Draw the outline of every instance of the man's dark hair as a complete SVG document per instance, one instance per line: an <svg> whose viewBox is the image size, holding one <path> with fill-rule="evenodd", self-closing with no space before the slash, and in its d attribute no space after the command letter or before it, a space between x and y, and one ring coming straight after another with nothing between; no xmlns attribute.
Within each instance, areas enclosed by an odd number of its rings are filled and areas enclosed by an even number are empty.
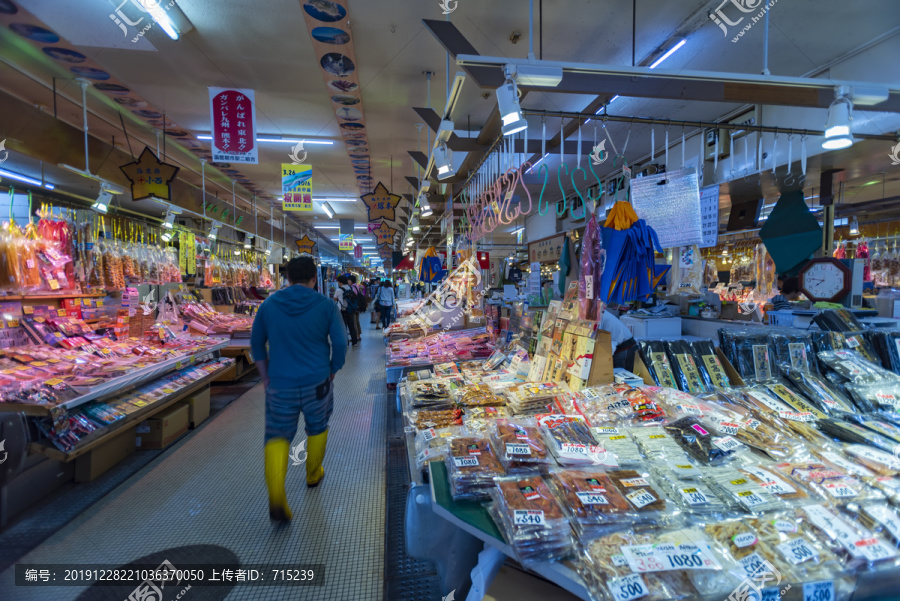
<svg viewBox="0 0 900 601"><path fill-rule="evenodd" d="M291 284L306 283L316 276L317 267L314 258L310 256L302 256L290 260L287 266L287 275L288 279Z"/></svg>
<svg viewBox="0 0 900 601"><path fill-rule="evenodd" d="M385 281L383 285L388 288L392 288L393 286L392 282L388 280L389 281Z"/></svg>
<svg viewBox="0 0 900 601"><path fill-rule="evenodd" d="M782 286L780 291L782 295L792 294L800 292L799 282L799 278L795 276L784 278Z"/></svg>
<svg viewBox="0 0 900 601"><path fill-rule="evenodd" d="M348 283L348 279L346 275L342 275L338 276L337 280L339 284L343 285Z"/></svg>
<svg viewBox="0 0 900 601"><path fill-rule="evenodd" d="M349 275L348 277L349 283L354 284L358 283L357 282L357 279L355 275Z"/></svg>

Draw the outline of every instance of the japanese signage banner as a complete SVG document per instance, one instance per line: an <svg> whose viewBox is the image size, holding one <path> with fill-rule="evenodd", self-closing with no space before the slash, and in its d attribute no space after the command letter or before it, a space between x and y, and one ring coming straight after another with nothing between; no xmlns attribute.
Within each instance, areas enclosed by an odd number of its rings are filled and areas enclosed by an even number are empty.
<svg viewBox="0 0 900 601"><path fill-rule="evenodd" d="M699 245L700 248L707 248L717 246L719 219L719 187L718 184L700 189L701 220L702 226L702 241Z"/></svg>
<svg viewBox="0 0 900 601"><path fill-rule="evenodd" d="M253 90L209 87L212 128L212 162L225 163L259 164L256 140L255 98Z"/></svg>
<svg viewBox="0 0 900 601"><path fill-rule="evenodd" d="M147 198L154 198L167 201L172 201L171 182L179 171L178 167L161 162L149 147L145 147L140 157L136 160L119 168L124 173L131 183L132 199L136 201Z"/></svg>
<svg viewBox="0 0 900 601"><path fill-rule="evenodd" d="M358 244L357 243L354 247L354 258L360 259L363 255L363 250L362 245Z"/></svg>
<svg viewBox="0 0 900 601"><path fill-rule="evenodd" d="M312 165L281 164L282 177L283 211L300 211L309 212L313 211L312 190Z"/></svg>
<svg viewBox="0 0 900 601"><path fill-rule="evenodd" d="M350 251L354 250L354 245L353 234L345 234L341 233L339 236L339 250L344 251Z"/></svg>
<svg viewBox="0 0 900 601"><path fill-rule="evenodd" d="M566 233L561 233L556 235L529 243L528 247L529 251L529 262L552 263L556 263L560 260L563 247L566 242Z"/></svg>

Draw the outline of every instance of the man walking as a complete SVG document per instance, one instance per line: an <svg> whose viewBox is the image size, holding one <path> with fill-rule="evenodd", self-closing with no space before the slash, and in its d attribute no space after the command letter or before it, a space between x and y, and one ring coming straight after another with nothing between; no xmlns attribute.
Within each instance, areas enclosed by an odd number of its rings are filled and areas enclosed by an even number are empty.
<svg viewBox="0 0 900 601"><path fill-rule="evenodd" d="M296 433L300 412L304 414L307 443L306 479L309 487L316 487L324 477L324 460L329 420L333 406L333 378L345 362L346 340L337 307L325 296L316 291L316 264L311 256L305 255L288 262L287 273L290 286L274 293L262 303L254 320L251 336L252 353L266 391L265 418L265 477L268 490L270 519L287 522L293 516L286 499L285 484L290 445Z"/></svg>
<svg viewBox="0 0 900 601"><path fill-rule="evenodd" d="M337 278L339 285L334 298L340 309L342 317L349 333L351 346L355 346L360 340L360 333L356 326L356 322L355 315L358 310L357 300L353 291L349 284L349 280L346 275L342 275Z"/></svg>

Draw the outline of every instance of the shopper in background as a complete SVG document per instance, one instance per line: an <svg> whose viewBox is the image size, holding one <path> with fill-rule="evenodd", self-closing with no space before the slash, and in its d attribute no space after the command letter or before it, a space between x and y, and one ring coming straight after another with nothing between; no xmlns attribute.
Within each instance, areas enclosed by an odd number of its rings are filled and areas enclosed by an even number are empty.
<svg viewBox="0 0 900 601"><path fill-rule="evenodd" d="M360 313L365 312L366 306L366 299L363 286L362 288L360 284L357 284L357 276L350 274L348 277L350 287L356 295L357 309L353 316L355 322L357 335L357 342L359 342L361 334Z"/></svg>
<svg viewBox="0 0 900 601"><path fill-rule="evenodd" d="M307 440L306 480L309 487L317 486L324 477L323 461L326 447L328 423L333 407L333 378L344 365L347 346L337 307L325 296L316 291L316 266L313 257L306 256L292 259L286 268L290 286L274 293L261 304L254 320L251 336L252 354L265 387L265 477L268 490L270 519L282 521L290 520L292 516L286 497L285 484L290 445L296 434L300 412L304 415Z"/></svg>
<svg viewBox="0 0 900 601"><path fill-rule="evenodd" d="M350 340L351 346L355 346L360 340L360 333L357 329L356 322L356 314L358 310L358 305L355 293L350 286L348 276L342 275L337 278L339 285L334 297L335 302L339 305L342 317L346 325Z"/></svg>
<svg viewBox="0 0 900 601"><path fill-rule="evenodd" d="M794 308L790 301L797 301L801 294L798 277L792 276L784 279L781 285L779 294L770 299L774 309L779 311L784 310L791 310Z"/></svg>
<svg viewBox="0 0 900 601"><path fill-rule="evenodd" d="M382 328L386 329L390 324L395 301L393 285L390 281L385 281L379 290L377 298L377 302L382 320Z"/></svg>
<svg viewBox="0 0 900 601"><path fill-rule="evenodd" d="M633 372L634 366L634 359L637 348L637 344L631 332L617 317L613 315L607 310L605 310L601 320L600 329L609 332L611 336L612 349L613 355L613 367L623 368Z"/></svg>

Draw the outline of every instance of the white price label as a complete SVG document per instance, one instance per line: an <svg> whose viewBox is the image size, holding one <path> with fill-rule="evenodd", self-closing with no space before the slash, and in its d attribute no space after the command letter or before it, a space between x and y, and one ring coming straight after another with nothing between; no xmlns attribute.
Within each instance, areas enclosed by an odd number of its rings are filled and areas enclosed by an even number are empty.
<svg viewBox="0 0 900 601"><path fill-rule="evenodd" d="M696 488L682 488L679 492L688 505L704 505L709 503L709 500L704 493Z"/></svg>
<svg viewBox="0 0 900 601"><path fill-rule="evenodd" d="M635 507L639 509L656 501L657 500L653 494L644 490L637 490L625 496Z"/></svg>
<svg viewBox="0 0 900 601"><path fill-rule="evenodd" d="M544 512L541 510L514 510L514 525L532 525L541 526L545 525L545 521Z"/></svg>
<svg viewBox="0 0 900 601"><path fill-rule="evenodd" d="M608 505L609 503L605 496L599 493L587 492L577 492L576 494L583 505Z"/></svg>
<svg viewBox="0 0 900 601"><path fill-rule="evenodd" d="M592 429L597 433L603 435L614 435L619 433L618 428L606 427L600 427Z"/></svg>
<svg viewBox="0 0 900 601"><path fill-rule="evenodd" d="M778 411L779 417L793 421L806 422L811 422L815 421L815 416L810 412L782 411Z"/></svg>
<svg viewBox="0 0 900 601"><path fill-rule="evenodd" d="M818 581L818 582L803 583L803 601L834 601L835 597L833 581Z"/></svg>
<svg viewBox="0 0 900 601"><path fill-rule="evenodd" d="M729 436L718 438L713 439L713 445L726 452L732 451L741 447L741 443L734 439Z"/></svg>
<svg viewBox="0 0 900 601"><path fill-rule="evenodd" d="M847 346L852 349L855 349L860 346L860 343L857 337L853 336L854 337L847 337L846 340Z"/></svg>
<svg viewBox="0 0 900 601"><path fill-rule="evenodd" d="M527 456L531 455L531 451L529 445L525 444L507 444L506 449L507 456L511 456L515 455L522 456Z"/></svg>
<svg viewBox="0 0 900 601"><path fill-rule="evenodd" d="M581 444L563 443L561 446L561 454L570 454L586 456L587 454L587 449L586 445Z"/></svg>
<svg viewBox="0 0 900 601"><path fill-rule="evenodd" d="M772 522L774 527L780 532L788 532L793 533L797 531L796 525L792 522L785 520L776 520Z"/></svg>
<svg viewBox="0 0 900 601"><path fill-rule="evenodd" d="M719 422L719 429L727 435L736 435L741 425L735 423L729 422Z"/></svg>
<svg viewBox="0 0 900 601"><path fill-rule="evenodd" d="M676 409L679 410L686 415L693 415L702 416L703 412L700 407L696 405L691 405L683 404L681 405L676 405Z"/></svg>
<svg viewBox="0 0 900 601"><path fill-rule="evenodd" d="M753 577L753 576L761 573L768 572L768 562L758 553L753 553L738 560L738 561L745 571L747 577Z"/></svg>
<svg viewBox="0 0 900 601"><path fill-rule="evenodd" d="M897 401L895 395L881 392L876 392L875 395L881 404L896 405Z"/></svg>
<svg viewBox="0 0 900 601"><path fill-rule="evenodd" d="M476 467L479 465L478 456L469 456L467 457L454 457L453 459L455 467Z"/></svg>
<svg viewBox="0 0 900 601"><path fill-rule="evenodd" d="M594 296L593 276L588 274L584 276L585 278L585 295L586 299L593 300Z"/></svg>
<svg viewBox="0 0 900 601"><path fill-rule="evenodd" d="M891 548L877 538L872 537L870 538L858 540L854 544L860 553L869 561L878 561L892 558L896 556L896 552Z"/></svg>
<svg viewBox="0 0 900 601"><path fill-rule="evenodd" d="M741 471L754 475L760 480L760 485L769 493L778 495L783 494L795 494L797 491L783 480L768 471L761 468L752 467L742 467Z"/></svg>
<svg viewBox="0 0 900 601"><path fill-rule="evenodd" d="M757 505L765 503L765 499L760 496L752 491L743 491L737 493L737 497L741 503L748 507L753 507Z"/></svg>
<svg viewBox="0 0 900 601"><path fill-rule="evenodd" d="M859 493L846 484L836 483L825 483L824 486L831 496L839 498L856 497Z"/></svg>
<svg viewBox="0 0 900 601"><path fill-rule="evenodd" d="M610 579L607 586L612 593L615 601L631 601L645 596L649 594L649 590L641 574L631 574L631 575L619 578Z"/></svg>
<svg viewBox="0 0 900 601"><path fill-rule="evenodd" d="M783 556L794 565L798 565L806 561L811 560L818 561L817 554L807 540L803 538L796 538L788 542L777 545L776 547Z"/></svg>
<svg viewBox="0 0 900 601"><path fill-rule="evenodd" d="M833 452L825 451L821 454L826 460L835 465L842 468L855 475L866 476L874 476L875 473L862 466L860 466Z"/></svg>
<svg viewBox="0 0 900 601"><path fill-rule="evenodd" d="M732 539L735 545L739 548L743 548L757 544L757 536L750 531L735 535Z"/></svg>
<svg viewBox="0 0 900 601"><path fill-rule="evenodd" d="M669 543L665 543L654 545L645 545L623 546L622 550L632 571L636 573L641 573L692 569L715 570L720 570L721 566L716 563L709 553L709 545L702 541L697 544L687 543L676 545Z"/></svg>
<svg viewBox="0 0 900 601"><path fill-rule="evenodd" d="M423 431L423 439L427 442L437 437L436 428L430 428Z"/></svg>
<svg viewBox="0 0 900 601"><path fill-rule="evenodd" d="M621 567L627 565L627 560L624 554L618 554L611 556L611 560L614 566Z"/></svg>
<svg viewBox="0 0 900 601"><path fill-rule="evenodd" d="M760 421L753 419L751 419L744 422L744 426L754 430L758 429L761 425Z"/></svg>

